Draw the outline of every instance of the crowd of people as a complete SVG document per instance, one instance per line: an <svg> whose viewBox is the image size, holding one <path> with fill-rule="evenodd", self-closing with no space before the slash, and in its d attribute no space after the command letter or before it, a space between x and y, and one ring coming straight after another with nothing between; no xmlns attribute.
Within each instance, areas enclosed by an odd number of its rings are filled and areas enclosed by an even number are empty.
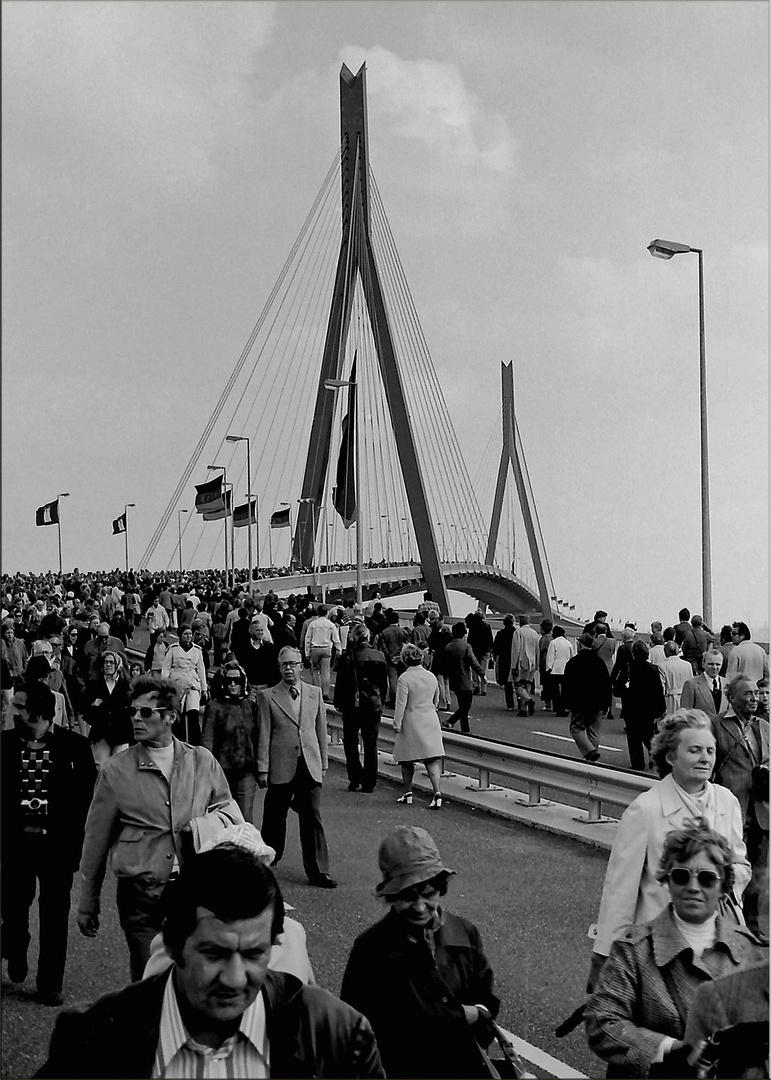
<svg viewBox="0 0 771 1080"><path fill-rule="evenodd" d="M228 589L215 571L171 581L167 575L84 574L4 577L0 631L2 670L2 949L11 982L28 978L29 912L38 889L40 917L37 1001L62 1005L71 893L78 872L77 925L86 938L99 934L102 889L108 863L117 881L116 906L128 950L131 987L59 1016L42 1076L495 1076L491 1055L502 1044L493 972L476 926L448 910L445 899L452 875L425 829L402 825L384 837L378 854L386 916L352 942L339 999L316 987L302 926L286 917L275 870L285 851L288 810L297 812L303 865L310 886L335 889L320 805L327 766L327 703L341 711L349 790L369 794L377 784L377 734L384 707L393 706L394 760L402 766L401 805L412 804L414 767L423 762L432 787L430 810L442 809L443 731L470 732L473 701L502 686L501 708L526 718L540 705L564 717L585 761L598 762L601 724L619 701L632 765L659 778L622 816L603 886L583 1012L589 1044L614 1076L701 1076L720 1026L748 1025L743 1040L726 1041L742 1076L767 1075L767 1004L737 993L769 976L762 922L768 863L768 657L741 621L717 635L684 608L675 627L652 624L649 645L630 624L616 642L602 610L578 635L576 653L562 626L507 615L495 635L482 610L449 624L428 595L409 625L378 599L329 607L311 599ZM113 1050L137 1015L147 1019L119 1064ZM130 645L144 621L151 637L146 651ZM253 819L257 787L265 789L260 830Z"/></svg>

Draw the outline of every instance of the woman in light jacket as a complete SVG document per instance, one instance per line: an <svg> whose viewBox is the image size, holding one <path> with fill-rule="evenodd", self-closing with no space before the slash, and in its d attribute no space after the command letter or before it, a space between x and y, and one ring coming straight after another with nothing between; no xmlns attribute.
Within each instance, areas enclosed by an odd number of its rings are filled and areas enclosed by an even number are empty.
<svg viewBox="0 0 771 1080"><path fill-rule="evenodd" d="M393 756L401 765L404 790L397 802L408 804L413 802L412 784L415 762L422 762L426 767L434 795L428 808L437 809L442 805L440 781L444 751L440 723L436 707L439 700L439 687L435 675L423 667L423 650L408 642L402 647L400 658L406 668L397 681L396 702L393 727L396 734Z"/></svg>
<svg viewBox="0 0 771 1080"><path fill-rule="evenodd" d="M666 834L696 817L706 819L708 826L727 840L732 856L734 882L731 897L738 905L751 875L743 837L743 821L739 802L729 789L708 782L715 765L715 741L709 718L701 710L681 709L662 720L652 743L652 755L663 779L633 801L622 816L607 867L596 928L593 958L588 985L592 988L613 943L627 925L650 922L665 909L669 898L664 884L656 878Z"/></svg>

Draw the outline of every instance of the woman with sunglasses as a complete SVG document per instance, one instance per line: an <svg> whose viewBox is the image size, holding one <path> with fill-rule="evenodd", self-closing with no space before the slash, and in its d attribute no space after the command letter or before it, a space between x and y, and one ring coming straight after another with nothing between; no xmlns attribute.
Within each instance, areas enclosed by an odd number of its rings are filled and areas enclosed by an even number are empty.
<svg viewBox="0 0 771 1080"><path fill-rule="evenodd" d="M726 839L732 855L733 885L726 893L723 906L736 910L751 875L744 842L742 813L738 800L727 788L709 782L715 763L716 744L709 718L699 709L680 709L662 720L651 745L652 756L662 780L632 802L622 816L612 849L605 878L596 928L589 929L595 941L588 986L590 992L614 941L628 924L649 922L665 908L668 902L667 892L657 874L666 835L696 817L704 817L712 829Z"/></svg>
<svg viewBox="0 0 771 1080"><path fill-rule="evenodd" d="M245 673L236 663L225 666L212 682L212 699L206 707L201 745L210 750L222 767L232 794L247 822L254 824L254 801L257 784L256 742L257 734L257 709L249 695Z"/></svg>
<svg viewBox="0 0 771 1080"><path fill-rule="evenodd" d="M728 894L734 885L733 853L726 839L711 828L703 817L667 834L655 878L668 890L669 903L653 921L627 927L611 947L610 955L586 1007L585 1019L588 1042L593 1051L608 1063L607 1077L677 1077L691 1075L686 1060L689 1050L683 1039L688 1014L697 990L708 981L764 959L768 953L747 928L719 914L720 899Z"/></svg>

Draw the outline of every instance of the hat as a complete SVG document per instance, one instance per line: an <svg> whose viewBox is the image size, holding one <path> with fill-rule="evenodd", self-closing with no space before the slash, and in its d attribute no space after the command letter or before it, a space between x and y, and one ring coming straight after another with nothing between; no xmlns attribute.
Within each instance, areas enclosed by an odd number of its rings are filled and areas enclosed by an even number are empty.
<svg viewBox="0 0 771 1080"><path fill-rule="evenodd" d="M381 843L377 859L384 879L375 887L375 892L382 896L393 896L416 884L427 881L442 873L451 875L456 873L442 864L438 848L427 831L419 827L397 826Z"/></svg>

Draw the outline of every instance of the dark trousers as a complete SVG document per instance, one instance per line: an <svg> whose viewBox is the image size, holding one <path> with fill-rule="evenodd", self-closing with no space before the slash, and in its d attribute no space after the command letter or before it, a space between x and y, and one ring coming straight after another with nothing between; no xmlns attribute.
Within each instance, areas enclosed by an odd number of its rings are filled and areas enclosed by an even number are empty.
<svg viewBox="0 0 771 1080"><path fill-rule="evenodd" d="M38 886L39 928L39 956L37 974L37 988L44 992L61 992L66 962L71 889L73 882L73 870L63 867L48 837L42 834L25 834L18 847L3 852L2 890L0 894L0 916L2 920L3 955L10 959L25 959L31 938L29 930L29 914Z"/></svg>
<svg viewBox="0 0 771 1080"><path fill-rule="evenodd" d="M343 742L349 783L358 784L368 790L374 789L377 779L378 758L377 753L377 744L380 721L380 715L361 709L354 709L343 713ZM363 768L361 761L359 751L359 735L363 746Z"/></svg>
<svg viewBox="0 0 771 1080"><path fill-rule="evenodd" d="M166 884L134 877L118 878L116 895L120 924L124 932L129 951L131 977L132 981L138 981L142 979L145 967L150 956L152 940L161 929L164 913L161 900Z"/></svg>
<svg viewBox="0 0 771 1080"><path fill-rule="evenodd" d="M515 704L515 698L513 684L506 680L503 684L506 708L508 709L513 709Z"/></svg>
<svg viewBox="0 0 771 1080"><path fill-rule="evenodd" d="M303 865L306 875L311 879L328 873L329 865L328 850L320 813L321 785L311 777L304 759L300 756L294 778L288 784L269 784L265 794L261 832L264 842L275 849L277 863L281 858L285 849L287 816L290 806L298 816Z"/></svg>
<svg viewBox="0 0 771 1080"><path fill-rule="evenodd" d="M460 730L465 733L470 733L469 714L473 699L473 690L457 689L454 690L458 703L458 708L448 719L448 724L453 725L460 720Z"/></svg>
<svg viewBox="0 0 771 1080"><path fill-rule="evenodd" d="M650 751L653 729L653 724L648 725L627 721L625 723L625 730L631 769L644 772L647 768L645 750Z"/></svg>
<svg viewBox="0 0 771 1080"><path fill-rule="evenodd" d="M750 826L745 828L744 837L747 850L747 857L752 869L752 877L743 894L743 912L748 927L756 933L759 929L760 898L763 887L763 882L768 872L769 832L761 830L754 821Z"/></svg>
<svg viewBox="0 0 771 1080"><path fill-rule="evenodd" d="M551 700L556 715L561 716L567 715L567 711L563 700L562 691L563 680L564 676L551 674L549 677L551 685Z"/></svg>

